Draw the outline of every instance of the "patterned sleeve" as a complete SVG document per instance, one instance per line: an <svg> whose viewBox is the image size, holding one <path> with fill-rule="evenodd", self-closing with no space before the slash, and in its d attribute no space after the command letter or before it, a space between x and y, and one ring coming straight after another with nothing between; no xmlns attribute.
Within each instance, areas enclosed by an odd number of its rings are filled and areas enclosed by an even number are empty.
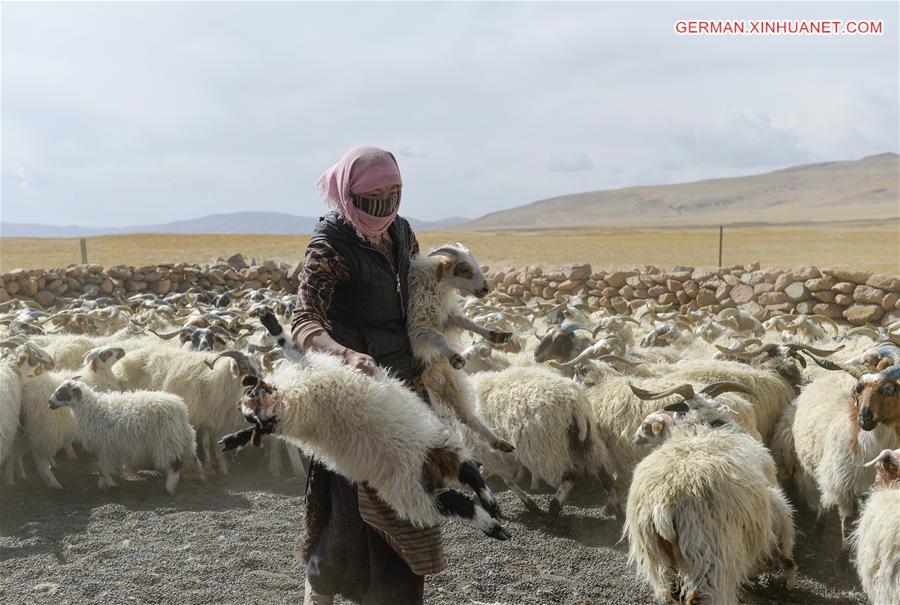
<svg viewBox="0 0 900 605"><path fill-rule="evenodd" d="M291 333L293 341L299 345L312 333L324 327L327 312L335 287L351 278L349 266L330 244L324 241L318 241L308 244L303 266L299 274L299 284L297 302L292 314Z"/></svg>

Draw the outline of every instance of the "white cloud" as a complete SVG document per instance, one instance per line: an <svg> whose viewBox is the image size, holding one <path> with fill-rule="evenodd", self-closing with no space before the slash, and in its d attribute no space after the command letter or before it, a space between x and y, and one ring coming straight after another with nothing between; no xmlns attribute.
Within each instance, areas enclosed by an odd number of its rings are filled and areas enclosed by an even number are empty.
<svg viewBox="0 0 900 605"><path fill-rule="evenodd" d="M317 216L323 207L313 185L317 176L353 145L369 142L395 151L404 175L404 213L425 220L452 214L474 216L547 197L584 190L725 176L813 161L847 159L898 149L898 25L895 7L888 4L687 4L631 5L615 3L5 3L0 27L3 220L107 225L158 222L253 208ZM673 22L687 13L698 17L883 18L886 35L875 37L690 38L673 35Z"/></svg>

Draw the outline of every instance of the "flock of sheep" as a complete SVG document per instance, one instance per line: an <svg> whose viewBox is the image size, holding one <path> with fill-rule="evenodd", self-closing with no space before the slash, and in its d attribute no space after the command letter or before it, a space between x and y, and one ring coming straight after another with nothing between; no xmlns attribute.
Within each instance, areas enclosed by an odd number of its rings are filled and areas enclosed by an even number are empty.
<svg viewBox="0 0 900 605"><path fill-rule="evenodd" d="M797 504L819 511L837 507L845 547L852 548L863 588L875 605L897 602L900 584L900 326L846 329L816 316L773 317L763 323L739 309L682 312L649 304L626 316L592 308L576 297L562 303L492 292L472 253L457 243L418 257L411 267L408 324L412 351L424 364L431 405L381 369L369 377L326 354L297 352L283 331L296 297L266 289L74 300L53 313L15 301L3 305L0 374L0 466L7 484L27 478L29 461L48 488L62 488L52 471L56 455L76 456L73 445L97 459L100 489L115 487L114 474L151 468L165 473L165 488L173 494L182 472L197 480L229 470L223 450L267 442L271 471L278 473L285 449L296 475L305 472L297 446L352 479L367 482L397 513L418 525L432 525L447 515L465 518L494 539L510 538L485 477L501 479L533 512L541 510L529 494L545 485L555 490L547 515L560 515L572 491L593 482L607 493L609 510L622 520L632 562L659 597L683 603L737 604L739 587L770 566L780 567L788 589L795 581L793 510ZM804 502L791 504L782 488L793 483Z"/></svg>

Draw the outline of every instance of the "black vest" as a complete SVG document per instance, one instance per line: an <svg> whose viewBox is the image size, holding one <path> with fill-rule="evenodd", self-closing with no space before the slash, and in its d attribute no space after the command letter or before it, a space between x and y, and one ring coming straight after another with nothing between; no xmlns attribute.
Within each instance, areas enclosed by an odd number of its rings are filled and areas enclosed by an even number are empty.
<svg viewBox="0 0 900 605"><path fill-rule="evenodd" d="M352 226L342 221L336 212L332 211L320 219L311 236L311 242L324 240L331 245L350 267L351 280L337 286L328 309L325 327L331 337L341 345L372 356L379 365L391 369L399 379L407 379L421 374L422 369L412 354L406 327L406 307L408 299L408 276L410 256L410 246L407 221L398 215L388 229L394 247L396 274L387 257L375 247L357 235Z"/></svg>

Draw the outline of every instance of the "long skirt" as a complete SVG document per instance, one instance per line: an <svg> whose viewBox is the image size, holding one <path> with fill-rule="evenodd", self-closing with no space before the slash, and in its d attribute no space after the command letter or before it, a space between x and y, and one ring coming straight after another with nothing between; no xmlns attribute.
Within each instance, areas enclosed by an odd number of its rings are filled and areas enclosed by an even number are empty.
<svg viewBox="0 0 900 605"><path fill-rule="evenodd" d="M357 487L342 476L331 471L313 458L309 471L306 498L306 532L302 555L307 564L307 579L314 590L321 594L338 594L364 605L418 605L423 604L424 578L413 573L405 561L360 517Z"/></svg>

